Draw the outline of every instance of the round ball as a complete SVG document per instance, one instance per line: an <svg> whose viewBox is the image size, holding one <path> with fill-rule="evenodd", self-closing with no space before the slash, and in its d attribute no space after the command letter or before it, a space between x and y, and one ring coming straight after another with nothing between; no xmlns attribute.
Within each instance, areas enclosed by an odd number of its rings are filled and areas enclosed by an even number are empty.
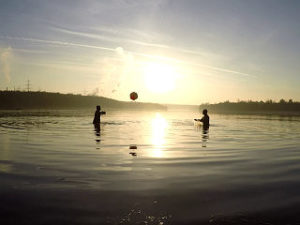
<svg viewBox="0 0 300 225"><path fill-rule="evenodd" d="M132 100L136 100L138 98L138 94L136 92L132 92L131 94L130 92L130 99Z"/></svg>

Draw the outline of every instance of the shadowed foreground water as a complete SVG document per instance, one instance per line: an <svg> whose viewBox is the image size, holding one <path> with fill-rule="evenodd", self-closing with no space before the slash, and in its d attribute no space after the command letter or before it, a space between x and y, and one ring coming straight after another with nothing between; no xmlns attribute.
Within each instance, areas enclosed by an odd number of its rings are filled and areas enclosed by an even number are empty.
<svg viewBox="0 0 300 225"><path fill-rule="evenodd" d="M28 112L16 111L14 112L0 112L0 183L0 214L3 224L186 224L300 224L300 117L228 115L211 115L211 126L209 132L204 132L200 126L194 125L193 119L201 116L195 112L109 112L104 116L99 131L91 123L93 116L93 111L40 111ZM138 149L129 149L129 145L136 145Z"/></svg>

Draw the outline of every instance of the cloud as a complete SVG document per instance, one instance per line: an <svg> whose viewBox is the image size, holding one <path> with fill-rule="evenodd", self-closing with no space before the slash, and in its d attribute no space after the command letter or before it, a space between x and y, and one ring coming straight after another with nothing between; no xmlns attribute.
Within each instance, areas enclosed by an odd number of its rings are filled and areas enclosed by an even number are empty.
<svg viewBox="0 0 300 225"><path fill-rule="evenodd" d="M131 85L136 81L138 76L137 69L138 68L136 59L132 53L125 50L121 47L115 48L115 53L114 57L107 57L103 58L98 61L98 65L100 78L99 83L102 88L104 88L104 92L108 95L119 95L123 91L129 90Z"/></svg>
<svg viewBox="0 0 300 225"><path fill-rule="evenodd" d="M105 33L110 33L108 34L102 34L87 32L69 30L69 29L58 27L52 27L51 29L58 32L75 36L85 37L91 39L99 40L102 41L118 43L123 43L121 42L129 43L141 46L145 46L152 47L168 49L168 48L172 48L166 45L155 43L142 41L138 40L128 37L124 36L124 35L129 33L132 36L144 35L143 40L147 34L144 34L135 30L122 29L120 28L114 30L114 29L97 28L96 31L105 31ZM148 35L147 39L156 39L152 36Z"/></svg>
<svg viewBox="0 0 300 225"><path fill-rule="evenodd" d="M0 49L0 78L2 75L4 76L7 83L9 83L11 79L10 73L11 69L11 67L10 66L13 54L12 49L11 47L7 47L9 48Z"/></svg>
<svg viewBox="0 0 300 225"><path fill-rule="evenodd" d="M132 53L127 51L125 53L125 50L121 47L117 47L116 50L117 55L121 57L121 58L125 63L130 65L134 63L134 57Z"/></svg>
<svg viewBox="0 0 300 225"><path fill-rule="evenodd" d="M93 90L92 91L89 95L94 96L98 95L99 91L99 88L96 88Z"/></svg>
<svg viewBox="0 0 300 225"><path fill-rule="evenodd" d="M0 39L19 40L23 41L27 41L35 43L42 43L52 45L64 46L73 47L88 48L92 49L108 51L113 52L117 52L118 55L123 57L123 59L127 59L127 62L133 59L133 56L138 56L151 59L158 60L166 61L174 63L187 65L192 66L209 69L214 71L223 72L227 74L232 74L241 76L246 77L250 77L254 78L258 76L255 75L246 73L225 68L218 67L205 64L192 62L171 57L160 56L156 55L148 54L137 52L129 52L125 53L124 49L121 47L117 47L116 49L102 46L86 44L75 43L71 42L65 42L53 40L48 40L29 38L18 37L0 36Z"/></svg>
<svg viewBox="0 0 300 225"><path fill-rule="evenodd" d="M17 40L22 41L26 41L34 43L41 43L46 44L59 46L76 47L88 48L95 49L103 50L108 51L115 51L115 49L113 48L104 47L100 46L85 44L76 43L70 42L66 42L54 40L50 40L31 38L19 37L1 36L0 35L0 39Z"/></svg>
<svg viewBox="0 0 300 225"><path fill-rule="evenodd" d="M141 46L151 47L155 48L168 50L174 52L184 53L192 55L199 56L203 58L217 58L226 59L226 57L224 56L205 51L196 51L188 49L166 45L164 44L154 43L141 41L124 37L124 34L131 33L137 33L141 31L135 30L125 30L120 28L116 29L101 27L96 30L110 34L106 35L86 32L74 31L64 28L57 27L53 27L52 29L60 32L78 36L88 37L87 38L118 43L122 43L122 42L135 44ZM199 63L193 63L172 58L168 57L161 57L135 52L132 54L150 58L159 58L163 60L170 61L177 63L183 64L187 64L220 72L223 72L238 75L250 77L255 77L257 76L242 72L224 68L217 67ZM119 55L124 54L124 50L119 46L116 50ZM102 49L105 50L113 50L111 49ZM149 39L154 39L154 35L153 37ZM88 47L93 47L91 46L85 46Z"/></svg>

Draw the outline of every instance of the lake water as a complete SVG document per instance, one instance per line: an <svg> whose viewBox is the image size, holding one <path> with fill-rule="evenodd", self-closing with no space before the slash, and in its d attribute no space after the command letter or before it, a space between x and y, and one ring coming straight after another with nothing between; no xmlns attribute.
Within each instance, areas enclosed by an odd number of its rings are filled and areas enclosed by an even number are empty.
<svg viewBox="0 0 300 225"><path fill-rule="evenodd" d="M79 111L64 111L0 112L0 202L0 216L5 223L28 224L209 224L300 224L300 117L249 115L210 115L211 125L209 131L203 131L202 127L194 124L193 118L200 118L198 111L134 112L124 111L109 111L102 118L101 130L96 131L92 123L93 111ZM137 149L130 149L131 145L137 146Z"/></svg>

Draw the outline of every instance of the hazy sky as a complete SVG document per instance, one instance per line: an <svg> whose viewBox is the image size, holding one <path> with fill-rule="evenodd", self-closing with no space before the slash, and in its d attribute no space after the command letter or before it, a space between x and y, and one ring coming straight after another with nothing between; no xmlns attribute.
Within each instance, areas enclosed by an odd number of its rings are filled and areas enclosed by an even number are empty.
<svg viewBox="0 0 300 225"><path fill-rule="evenodd" d="M0 0L0 89L24 89L29 78L33 90L41 90L68 93L95 94L122 100L129 100L129 93L136 90L139 94L139 101L170 103L195 104L210 102L245 100L289 99L300 100L300 1L294 0L277 1L273 0L204 0L100 0L96 1L88 0Z"/></svg>

